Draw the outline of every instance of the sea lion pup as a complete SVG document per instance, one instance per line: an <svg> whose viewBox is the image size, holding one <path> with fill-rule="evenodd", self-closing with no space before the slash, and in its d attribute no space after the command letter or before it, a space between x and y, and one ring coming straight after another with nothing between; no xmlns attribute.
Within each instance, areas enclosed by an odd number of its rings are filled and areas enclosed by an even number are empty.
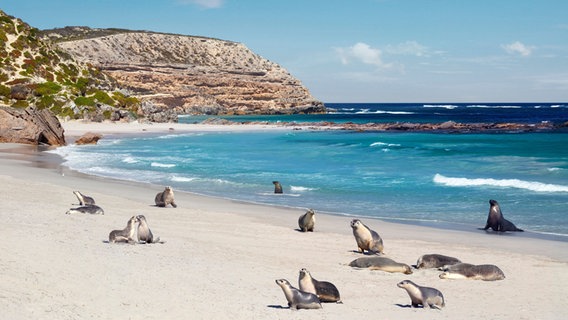
<svg viewBox="0 0 568 320"><path fill-rule="evenodd" d="M275 281L282 289L288 302L288 306L292 309L318 309L322 308L321 303L319 299L315 294L302 291L298 289L293 287L286 279L279 279Z"/></svg>
<svg viewBox="0 0 568 320"><path fill-rule="evenodd" d="M440 309L445 306L445 302L442 293L438 290L434 288L428 287L423 287L416 284L409 280L403 280L397 284L398 287L406 290L411 299L411 307L417 307L421 304L425 308L433 308Z"/></svg>
<svg viewBox="0 0 568 320"><path fill-rule="evenodd" d="M271 182L273 183L275 187L274 192L276 194L282 194L283 192L281 184L280 185L279 181L275 181Z"/></svg>
<svg viewBox="0 0 568 320"><path fill-rule="evenodd" d="M96 205L86 205L75 208L72 208L67 211L66 214L73 214L77 213L90 214L99 214L104 215L104 210L100 207Z"/></svg>
<svg viewBox="0 0 568 320"><path fill-rule="evenodd" d="M351 226L353 230L353 234L357 243L358 249L359 252L364 253L365 250L377 254L383 254L384 247L383 246L383 242L379 234L369 228L365 225L358 219L353 219L351 222Z"/></svg>
<svg viewBox="0 0 568 320"><path fill-rule="evenodd" d="M323 281L318 281L311 276L310 272L307 269L303 268L299 271L299 287L301 291L308 292L317 295L317 296L321 302L331 302L342 303L341 301L339 292L335 285L329 282Z"/></svg>
<svg viewBox="0 0 568 320"><path fill-rule="evenodd" d="M138 242L140 243L144 243L148 244L152 243L156 243L160 242L160 241L159 237L158 237L154 239L153 235L147 223L147 221L144 215L138 215L137 218L139 222L138 229L137 227L137 232Z"/></svg>
<svg viewBox="0 0 568 320"><path fill-rule="evenodd" d="M504 218L502 212L498 203L496 200L489 200L490 208L486 224L483 230L486 230L490 228L494 231L498 231L502 232L509 231L518 231L520 232L525 231L516 227L513 223L509 221Z"/></svg>
<svg viewBox="0 0 568 320"><path fill-rule="evenodd" d="M79 204L82 206L89 205L93 205L95 204L95 200L91 197L85 195L78 191L73 191L73 192L79 201Z"/></svg>
<svg viewBox="0 0 568 320"><path fill-rule="evenodd" d="M303 232L307 232L308 231L312 232L314 231L315 221L315 213L313 209L309 209L306 213L300 216L298 220L299 229Z"/></svg>
<svg viewBox="0 0 568 320"><path fill-rule="evenodd" d="M394 273L398 272L406 274L413 274L412 270L409 265L403 263L399 263L389 258L381 256L374 256L370 257L364 257L358 258L350 262L349 266L356 268L366 268L372 270L378 270L387 272Z"/></svg>
<svg viewBox="0 0 568 320"><path fill-rule="evenodd" d="M175 203L174 198L174 194L173 190L170 186L166 186L164 191L157 194L155 198L155 202L156 206L161 207L165 207L170 204L171 204L172 207L176 208L177 206Z"/></svg>
<svg viewBox="0 0 568 320"><path fill-rule="evenodd" d="M416 265L416 269L435 268L439 268L447 265L451 265L461 263L459 259L452 257L439 254L425 254L418 258Z"/></svg>
<svg viewBox="0 0 568 320"><path fill-rule="evenodd" d="M135 216L133 216L128 220L127 225L124 229L120 230L114 230L109 233L109 243L125 242L130 243L134 243L134 234L136 230L135 226L139 219Z"/></svg>
<svg viewBox="0 0 568 320"><path fill-rule="evenodd" d="M465 263L456 264L447 266L440 268L444 272L439 275L439 278L444 279L468 279L477 280L492 281L501 280L505 279L505 275L501 269L494 265L487 264L481 265L476 265Z"/></svg>

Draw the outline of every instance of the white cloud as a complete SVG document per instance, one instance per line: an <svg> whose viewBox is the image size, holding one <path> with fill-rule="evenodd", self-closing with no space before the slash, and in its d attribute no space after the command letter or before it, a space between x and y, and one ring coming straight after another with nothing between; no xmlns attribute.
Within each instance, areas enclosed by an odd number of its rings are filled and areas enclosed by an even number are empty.
<svg viewBox="0 0 568 320"><path fill-rule="evenodd" d="M520 55L525 57L530 56L534 47L530 46L528 46L518 41L512 43L503 45L500 46L508 53L511 54L520 54Z"/></svg>
<svg viewBox="0 0 568 320"><path fill-rule="evenodd" d="M384 51L390 54L401 55L411 55L420 57L425 56L429 56L429 52L428 48L422 45L415 41L408 41L395 45L388 45Z"/></svg>
<svg viewBox="0 0 568 320"><path fill-rule="evenodd" d="M367 44L359 42L354 45L350 47L344 48L337 48L336 50L340 57L343 64L348 64L351 60L356 60L366 64L373 65L381 68L385 68L391 66L383 62L381 57L382 53L380 49L373 48Z"/></svg>
<svg viewBox="0 0 568 320"><path fill-rule="evenodd" d="M194 4L208 9L219 8L223 6L224 2L224 0L178 0L178 3L183 4Z"/></svg>

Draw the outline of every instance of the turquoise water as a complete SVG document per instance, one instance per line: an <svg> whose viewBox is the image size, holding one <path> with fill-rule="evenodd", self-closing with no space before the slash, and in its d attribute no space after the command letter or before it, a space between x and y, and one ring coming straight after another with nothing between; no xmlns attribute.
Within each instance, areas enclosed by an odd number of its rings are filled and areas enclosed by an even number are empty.
<svg viewBox="0 0 568 320"><path fill-rule="evenodd" d="M63 156L71 169L90 174L173 186L177 190L260 203L314 209L318 212L375 217L420 224L425 223L436 225L456 223L473 230L484 225L489 209L489 199L498 200L506 218L525 230L539 233L568 235L568 133L484 134L389 133L333 131L264 131L260 132L214 132L121 138L106 137L93 146L69 146L58 148L55 152ZM273 180L281 181L285 194L273 194Z"/></svg>

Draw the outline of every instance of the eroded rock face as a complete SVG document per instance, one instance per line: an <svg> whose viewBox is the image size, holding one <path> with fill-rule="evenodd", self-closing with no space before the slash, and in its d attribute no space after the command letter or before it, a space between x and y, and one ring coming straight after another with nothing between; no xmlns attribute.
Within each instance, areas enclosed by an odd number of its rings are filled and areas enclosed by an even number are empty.
<svg viewBox="0 0 568 320"><path fill-rule="evenodd" d="M254 53L243 44L215 39L145 32L128 32L86 39L59 42L58 46L83 62L93 64L109 74L119 82L121 86L131 91L152 106L152 110L143 108L139 111L147 116L154 114L156 118L148 120L158 122L171 121L179 114L271 114L316 113L326 112L323 103L314 98L300 82L279 65L269 61Z"/></svg>
<svg viewBox="0 0 568 320"><path fill-rule="evenodd" d="M97 144L97 143L102 137L102 135L98 133L86 132L88 133L83 134L80 138L75 141L75 144L79 145L92 144Z"/></svg>
<svg viewBox="0 0 568 320"><path fill-rule="evenodd" d="M31 107L25 109L21 109L9 107L0 107L0 142L7 143L19 143L36 145L41 144L56 146L66 145L64 131L59 121L50 110L46 109L38 110Z"/></svg>

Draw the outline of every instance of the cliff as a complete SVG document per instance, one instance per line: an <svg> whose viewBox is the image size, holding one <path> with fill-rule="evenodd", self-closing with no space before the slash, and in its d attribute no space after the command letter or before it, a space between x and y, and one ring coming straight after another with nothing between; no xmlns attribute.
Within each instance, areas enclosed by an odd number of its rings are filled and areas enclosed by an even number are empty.
<svg viewBox="0 0 568 320"><path fill-rule="evenodd" d="M68 53L81 62L94 65L116 79L122 88L126 89L142 101L141 110L152 121L174 121L178 114L270 114L315 113L326 112L323 104L314 98L301 83L282 67L256 54L240 43L209 38L148 32L111 29L93 29L82 27L70 27L62 29L42 31L44 35L56 43L58 47Z"/></svg>

